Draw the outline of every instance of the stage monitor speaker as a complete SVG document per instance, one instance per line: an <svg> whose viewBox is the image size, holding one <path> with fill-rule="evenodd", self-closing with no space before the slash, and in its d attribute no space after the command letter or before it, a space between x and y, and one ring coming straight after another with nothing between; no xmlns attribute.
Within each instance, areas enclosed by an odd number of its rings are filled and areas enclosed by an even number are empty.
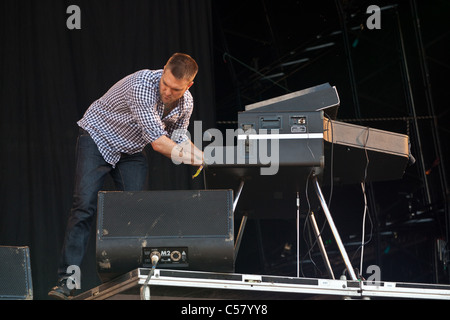
<svg viewBox="0 0 450 320"><path fill-rule="evenodd" d="M179 269L216 272L234 272L234 231L233 206L233 190L176 190L170 191L110 192L101 190L98 195L98 207L96 249L97 272L101 280L105 282L140 267L152 267L151 257L156 254L159 259L157 268Z"/></svg>
<svg viewBox="0 0 450 320"><path fill-rule="evenodd" d="M0 300L33 300L33 291L29 248L25 246L16 247L10 246L0 246Z"/></svg>

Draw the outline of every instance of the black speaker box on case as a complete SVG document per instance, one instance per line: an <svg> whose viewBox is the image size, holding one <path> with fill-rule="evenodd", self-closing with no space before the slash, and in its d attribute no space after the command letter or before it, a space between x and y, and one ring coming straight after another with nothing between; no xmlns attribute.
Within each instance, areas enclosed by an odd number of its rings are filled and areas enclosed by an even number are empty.
<svg viewBox="0 0 450 320"><path fill-rule="evenodd" d="M17 246L0 246L0 300L33 300L33 291L29 247L23 246L15 247Z"/></svg>
<svg viewBox="0 0 450 320"><path fill-rule="evenodd" d="M96 252L97 269L100 279L104 282L140 267L152 267L151 256L158 256L157 268L179 269L218 272L234 272L234 239L233 190L176 190L174 191L157 191L121 192L101 191L98 195L98 206Z"/></svg>

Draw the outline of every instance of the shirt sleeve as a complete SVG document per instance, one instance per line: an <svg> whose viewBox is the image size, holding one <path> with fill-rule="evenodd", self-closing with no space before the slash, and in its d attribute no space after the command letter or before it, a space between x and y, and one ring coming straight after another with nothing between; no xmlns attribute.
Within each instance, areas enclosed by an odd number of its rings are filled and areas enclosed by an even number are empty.
<svg viewBox="0 0 450 320"><path fill-rule="evenodd" d="M135 120L142 129L143 139L149 143L153 142L162 136L168 134L158 114L156 106L158 99L156 93L152 89L147 87L144 85L134 85L128 93L128 99L131 111Z"/></svg>

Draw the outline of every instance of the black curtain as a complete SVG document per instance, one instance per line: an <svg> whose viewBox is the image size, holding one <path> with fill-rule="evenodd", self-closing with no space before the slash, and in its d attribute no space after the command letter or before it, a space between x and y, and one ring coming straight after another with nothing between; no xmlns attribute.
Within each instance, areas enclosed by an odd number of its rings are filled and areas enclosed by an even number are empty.
<svg viewBox="0 0 450 320"><path fill-rule="evenodd" d="M52 0L8 0L0 2L0 63L1 67L0 168L0 245L30 247L34 299L46 299L48 290L55 284L57 263L72 199L75 147L77 128L76 124L90 104L121 78L140 69L160 69L173 52L184 52L190 54L197 60L200 70L191 91L195 100L195 107L191 122L191 135L194 121L201 120L203 130L212 127L215 121L212 55L212 27L209 0L110 0L72 1ZM200 180L191 180L192 168L184 165L177 166L148 148L150 165L148 189L194 189L203 187ZM91 237L90 249L82 267L81 287L83 291L99 284L95 268L95 237ZM77 5L81 12L81 29L70 30L65 23L72 14L65 12L70 5Z"/></svg>

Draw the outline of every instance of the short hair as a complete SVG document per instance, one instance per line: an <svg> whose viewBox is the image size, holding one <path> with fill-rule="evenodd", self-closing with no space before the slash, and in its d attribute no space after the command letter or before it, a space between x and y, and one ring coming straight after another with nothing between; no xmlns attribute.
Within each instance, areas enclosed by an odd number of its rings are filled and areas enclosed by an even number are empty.
<svg viewBox="0 0 450 320"><path fill-rule="evenodd" d="M195 60L190 56L186 54L182 53L174 53L169 59L166 66L171 71L175 78L180 79L185 79L191 81L194 79L198 71L198 66Z"/></svg>

